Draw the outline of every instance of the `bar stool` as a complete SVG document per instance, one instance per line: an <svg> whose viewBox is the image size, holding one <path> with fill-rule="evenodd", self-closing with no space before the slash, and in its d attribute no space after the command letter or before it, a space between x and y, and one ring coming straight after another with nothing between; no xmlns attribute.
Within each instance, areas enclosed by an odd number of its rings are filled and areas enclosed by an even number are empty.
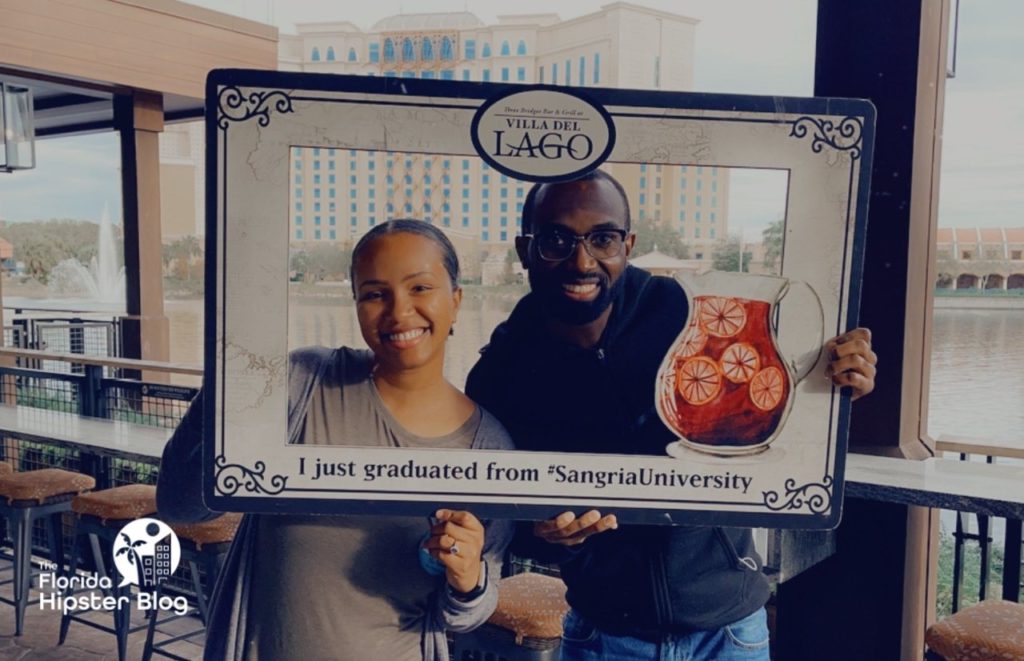
<svg viewBox="0 0 1024 661"><path fill-rule="evenodd" d="M925 640L929 650L929 658L944 661L1001 661L1007 659L1024 659L1024 604L992 599L977 603L946 618L931 626L926 633Z"/></svg>
<svg viewBox="0 0 1024 661"><path fill-rule="evenodd" d="M174 658L181 658L162 650L174 643L194 637L204 632L209 617L208 600L220 571L243 517L241 513L226 513L215 519L197 524L169 524L178 537L181 549L181 560L188 563L200 617L204 626L187 633L173 636L158 643L153 642L159 609L150 612L146 641L143 653L143 661L149 661L153 654ZM204 589L200 574L200 566L204 571L208 589ZM158 585L154 597L154 602L159 597L161 589ZM162 621L166 622L185 616L175 615Z"/></svg>
<svg viewBox="0 0 1024 661"><path fill-rule="evenodd" d="M498 586L498 605L486 624L471 632L453 636L452 657L455 661L476 661L482 659L492 659L503 661L557 661L561 644L562 622L569 608L565 600L566 587L560 579L537 573L524 573L499 580Z"/></svg>
<svg viewBox="0 0 1024 661"><path fill-rule="evenodd" d="M28 600L32 570L32 528L36 520L45 518L52 561L60 574L63 566L63 552L62 513L70 510L72 498L95 487L95 479L88 475L56 468L46 468L37 470L0 475L0 515L7 520L14 543L13 561L14 569L14 600L1 599L14 604L16 615L15 636L21 636L23 629L24 615Z"/></svg>
<svg viewBox="0 0 1024 661"><path fill-rule="evenodd" d="M80 541L81 536L87 536L97 576L109 578L114 586L118 585L120 579L108 572L100 542L101 538L111 549L121 527L136 519L156 513L156 487L149 485L134 484L115 487L80 495L72 500L70 508L76 515L73 550L68 575L75 576L78 568ZM127 649L127 640L130 633L143 629L146 625L131 628L131 607L124 607L113 610L114 628L110 628L70 612L62 614L58 644L64 643L72 620L115 635L117 640L118 660L124 661ZM111 588L116 596L130 596L130 586ZM69 587L64 596L73 595L75 590Z"/></svg>

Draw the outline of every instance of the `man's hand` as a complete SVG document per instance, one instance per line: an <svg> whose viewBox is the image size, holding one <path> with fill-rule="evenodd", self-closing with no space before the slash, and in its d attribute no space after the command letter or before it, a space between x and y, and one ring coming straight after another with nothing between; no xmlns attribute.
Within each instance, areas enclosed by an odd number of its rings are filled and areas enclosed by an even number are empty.
<svg viewBox="0 0 1024 661"><path fill-rule="evenodd" d="M871 348L871 331L866 328L857 328L829 340L825 346L829 359L825 374L835 385L850 387L852 391L852 399L855 400L871 392L875 385L877 357Z"/></svg>
<svg viewBox="0 0 1024 661"><path fill-rule="evenodd" d="M591 536L608 530L617 528L617 520L614 514L603 516L596 510L590 510L578 518L570 511L564 512L553 519L538 522L534 524L534 534L547 542L567 546L574 546L582 543Z"/></svg>
<svg viewBox="0 0 1024 661"><path fill-rule="evenodd" d="M478 585L481 575L481 555L484 543L484 526L471 512L440 509L434 514L438 522L431 527L429 539L423 545L430 553L446 567L446 579L450 586L458 592L465 593L471 592Z"/></svg>

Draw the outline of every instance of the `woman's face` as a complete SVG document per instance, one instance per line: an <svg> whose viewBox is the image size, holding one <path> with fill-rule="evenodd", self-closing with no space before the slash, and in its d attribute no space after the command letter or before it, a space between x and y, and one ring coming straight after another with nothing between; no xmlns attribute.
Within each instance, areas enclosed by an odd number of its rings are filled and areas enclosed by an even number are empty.
<svg viewBox="0 0 1024 661"><path fill-rule="evenodd" d="M423 236L405 232L383 235L365 247L355 264L354 272L358 319L363 337L374 354L380 370L397 371L431 367L441 370L443 366L445 342L456 319L462 295L461 288L453 290L450 278L444 266L442 249L433 241Z"/></svg>

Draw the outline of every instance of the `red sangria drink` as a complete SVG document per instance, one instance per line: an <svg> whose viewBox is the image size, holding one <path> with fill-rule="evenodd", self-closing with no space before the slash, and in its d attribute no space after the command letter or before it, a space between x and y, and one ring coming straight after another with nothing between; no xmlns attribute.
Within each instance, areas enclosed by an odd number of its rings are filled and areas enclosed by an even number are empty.
<svg viewBox="0 0 1024 661"><path fill-rule="evenodd" d="M680 443L692 449L722 455L747 454L764 450L779 432L789 411L795 384L794 372L779 353L771 321L776 303L789 287L785 278L713 272L702 276L691 276L687 282L691 305L688 323L663 361L657 384L657 408L664 423L681 436ZM717 289L726 293L694 293L692 285L702 278L718 285ZM731 295L745 290L764 299Z"/></svg>

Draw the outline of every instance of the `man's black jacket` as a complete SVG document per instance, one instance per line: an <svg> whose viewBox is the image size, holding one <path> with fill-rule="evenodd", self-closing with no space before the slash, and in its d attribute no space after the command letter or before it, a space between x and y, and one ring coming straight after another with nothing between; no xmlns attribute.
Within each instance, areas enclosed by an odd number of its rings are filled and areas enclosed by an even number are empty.
<svg viewBox="0 0 1024 661"><path fill-rule="evenodd" d="M688 301L676 282L628 267L614 295L610 321L597 347L584 349L561 342L546 333L536 298L530 294L522 299L505 323L499 326L467 379L467 394L505 424L519 450L664 455L666 445L677 438L661 423L654 406L654 383L660 363L686 321ZM608 633L656 640L665 634L715 629L741 619L764 605L770 590L762 574L749 565L761 566L748 529L622 525L616 530L594 535L572 553L560 555L570 605ZM521 534L517 551L550 560L553 546Z"/></svg>

